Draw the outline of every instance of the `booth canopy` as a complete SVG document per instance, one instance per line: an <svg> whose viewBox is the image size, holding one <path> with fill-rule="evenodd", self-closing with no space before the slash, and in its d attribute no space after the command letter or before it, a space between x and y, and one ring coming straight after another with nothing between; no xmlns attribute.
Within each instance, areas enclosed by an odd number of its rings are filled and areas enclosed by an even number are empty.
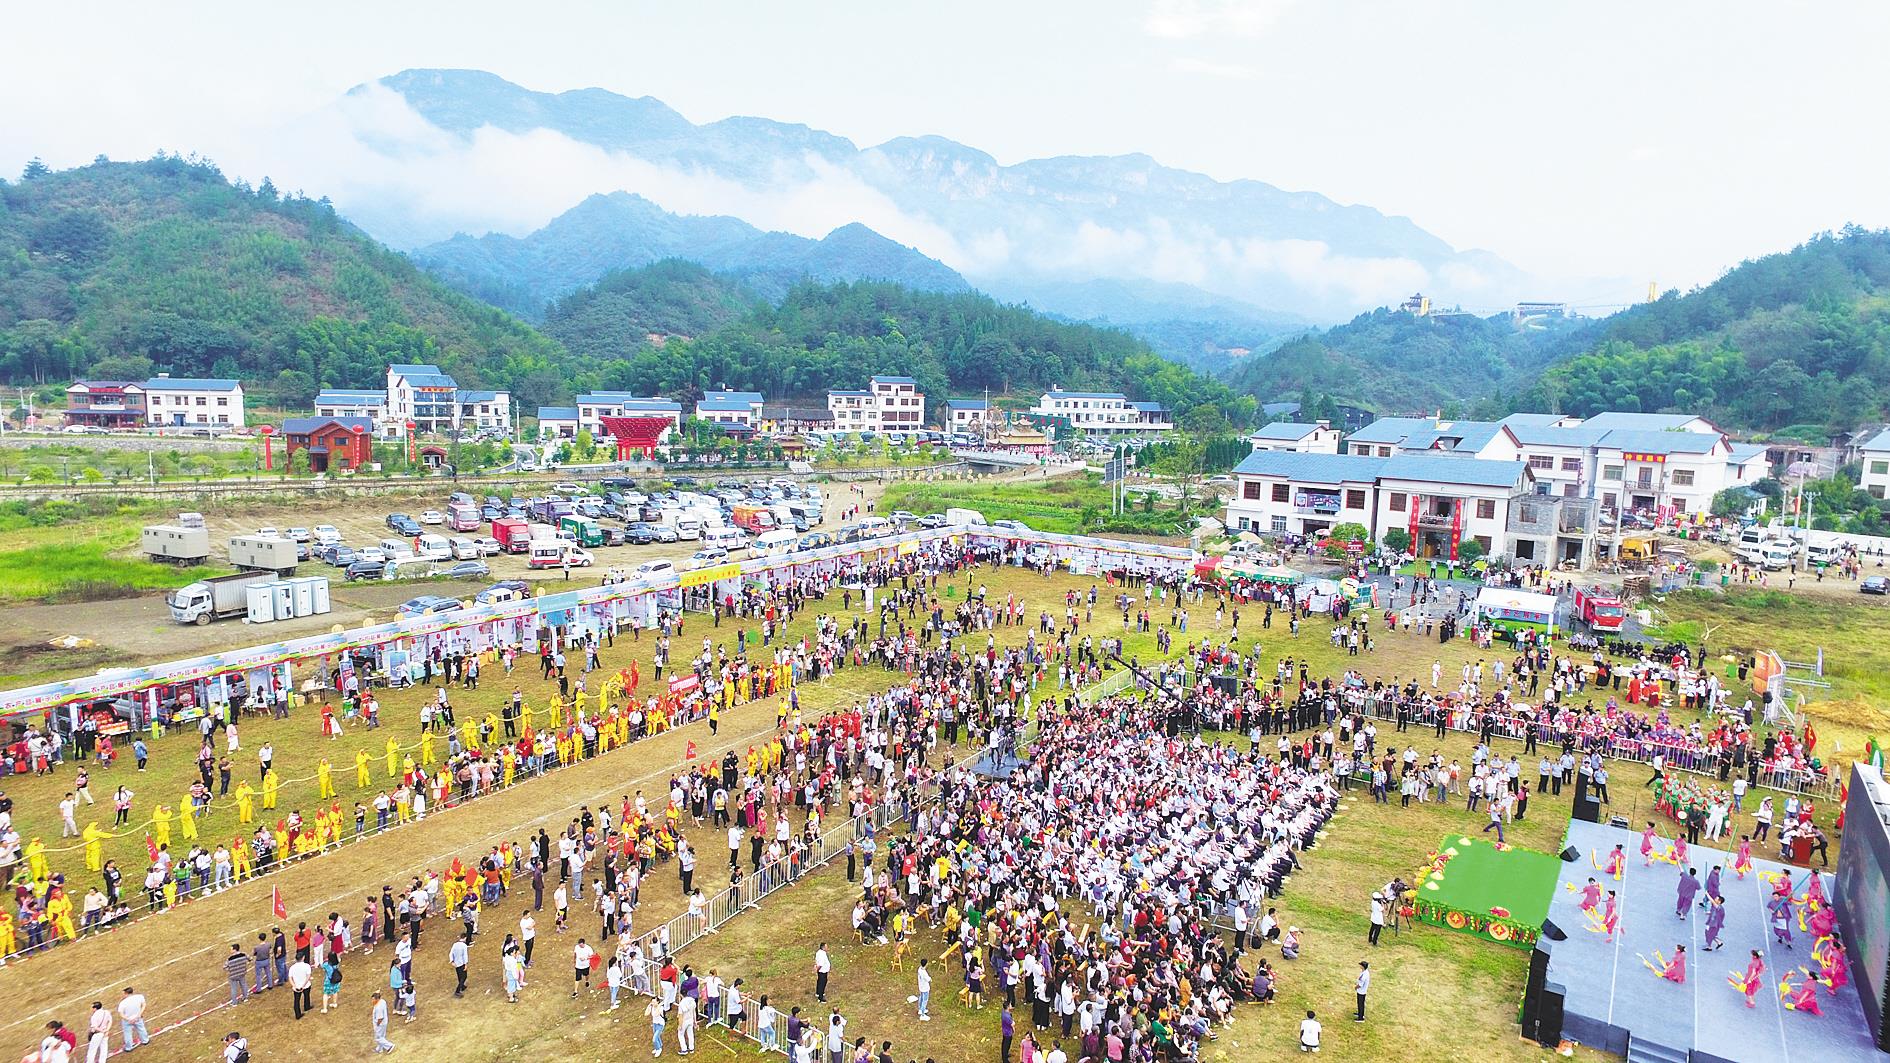
<svg viewBox="0 0 1890 1063"><path fill-rule="evenodd" d="M1479 592L1476 602L1476 614L1485 620L1520 622L1553 626L1557 603L1556 596L1511 588L1486 587Z"/></svg>

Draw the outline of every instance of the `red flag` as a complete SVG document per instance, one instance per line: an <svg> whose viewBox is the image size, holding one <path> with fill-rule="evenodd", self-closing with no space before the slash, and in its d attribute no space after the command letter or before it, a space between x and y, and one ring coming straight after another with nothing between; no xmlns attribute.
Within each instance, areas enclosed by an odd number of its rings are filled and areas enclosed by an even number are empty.
<svg viewBox="0 0 1890 1063"><path fill-rule="evenodd" d="M1817 741L1817 736L1814 728L1810 721L1807 721L1804 732L1804 740L1807 754L1815 752Z"/></svg>
<svg viewBox="0 0 1890 1063"><path fill-rule="evenodd" d="M147 833L144 839L146 843L148 855L151 862L155 863L158 859L159 855L159 851L151 836Z"/></svg>
<svg viewBox="0 0 1890 1063"><path fill-rule="evenodd" d="M282 920L287 918L288 912L285 904L282 899L279 885L272 887L272 912L275 919Z"/></svg>
<svg viewBox="0 0 1890 1063"><path fill-rule="evenodd" d="M693 760L697 758L696 743L692 740L687 743L685 760Z"/></svg>

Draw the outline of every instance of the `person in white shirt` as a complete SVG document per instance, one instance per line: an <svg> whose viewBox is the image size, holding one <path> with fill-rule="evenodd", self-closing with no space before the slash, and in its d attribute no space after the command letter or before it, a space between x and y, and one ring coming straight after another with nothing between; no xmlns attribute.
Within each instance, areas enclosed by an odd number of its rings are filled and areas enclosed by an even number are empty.
<svg viewBox="0 0 1890 1063"><path fill-rule="evenodd" d="M586 991L590 990L591 961L596 953L581 937L574 948L574 987L572 993L573 998L578 997L580 989Z"/></svg>
<svg viewBox="0 0 1890 1063"><path fill-rule="evenodd" d="M132 987L126 987L123 996L116 1009L119 1018L124 1051L129 1052L141 1045L148 1044L150 1039L144 1018L146 999L143 994L136 993Z"/></svg>
<svg viewBox="0 0 1890 1063"><path fill-rule="evenodd" d="M1316 1019L1316 1013L1308 1009L1305 1019L1301 1022L1299 1030L1301 1052L1319 1052L1322 1026Z"/></svg>
<svg viewBox="0 0 1890 1063"><path fill-rule="evenodd" d="M86 1063L105 1063L109 1056L110 1048L110 1033L113 1021L112 1012L103 1005L102 1001L94 1001L88 1023L88 1038Z"/></svg>
<svg viewBox="0 0 1890 1063"><path fill-rule="evenodd" d="M682 994L677 1001L677 1045L679 1054L692 1054L696 1047L696 1029L698 1013L698 1003L694 996Z"/></svg>
<svg viewBox="0 0 1890 1063"><path fill-rule="evenodd" d="M921 1021L929 1021L929 998L932 986L932 982L927 959L920 959L916 974L917 995L915 999L918 1009L918 1016Z"/></svg>

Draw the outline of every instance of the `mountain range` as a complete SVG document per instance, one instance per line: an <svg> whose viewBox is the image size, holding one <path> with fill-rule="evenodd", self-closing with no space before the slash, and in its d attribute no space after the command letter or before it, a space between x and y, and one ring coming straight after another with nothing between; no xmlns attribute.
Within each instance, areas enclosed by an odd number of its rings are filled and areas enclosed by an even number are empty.
<svg viewBox="0 0 1890 1063"><path fill-rule="evenodd" d="M631 208L611 195L609 212L586 197L626 191L673 215L698 217L682 224L641 213L637 219L675 236L662 250L707 263L753 235L727 231L733 218L759 230L821 237L855 223L933 260L995 297L1066 317L1128 325L1182 319L1172 309L1192 305L1188 318L1292 324L1347 319L1364 307L1397 301L1413 290L1445 286L1456 300L1490 303L1512 302L1526 285L1520 272L1492 254L1456 250L1409 219L1251 180L1223 181L1163 165L1146 155L1053 157L1005 165L975 148L938 136L908 136L865 147L810 126L751 116L695 124L659 100L593 89L539 93L479 70L410 70L358 87L335 106L353 162L336 200L343 214L392 246L411 249L458 281L511 307L638 262L613 260L619 249L650 254L655 242L621 231ZM463 246L493 232L559 246L555 283L526 275L542 257L527 249ZM583 192L523 223L521 200L537 202L566 187ZM455 195L437 195L440 169L452 168ZM1099 281L1118 285L1102 300L1084 288ZM1241 339L1264 340L1250 327Z"/></svg>
<svg viewBox="0 0 1890 1063"><path fill-rule="evenodd" d="M970 286L953 270L856 222L839 227L817 241L783 232L764 232L734 217L673 215L640 196L620 191L592 196L524 239L493 233L478 238L462 235L412 251L414 260L456 288L531 320L541 319L547 305L612 271L637 268L670 258L685 259L736 279L758 294L778 298L792 284L804 278L822 282L880 280L923 291L966 291Z"/></svg>

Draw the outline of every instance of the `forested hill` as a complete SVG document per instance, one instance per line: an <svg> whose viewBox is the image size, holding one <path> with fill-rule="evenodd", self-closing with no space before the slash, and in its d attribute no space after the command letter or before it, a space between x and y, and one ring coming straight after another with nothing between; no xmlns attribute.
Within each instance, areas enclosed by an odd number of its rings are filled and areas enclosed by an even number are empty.
<svg viewBox="0 0 1890 1063"><path fill-rule="evenodd" d="M1191 428L1210 433L1245 426L1252 420L1254 401L1155 353L1141 340L1117 330L1065 323L974 293L921 292L886 283L797 284L776 303L754 298L744 313L702 336L652 343L643 333L676 329L679 322L716 319L743 290L684 263L663 263L620 274L558 302L548 315L546 328L574 351L624 351L585 379L593 386L649 394L676 394L725 386L777 396L815 396L829 388L860 387L873 374L911 375L932 404L951 396L1007 392L1032 395L1051 388L1124 391L1134 399L1166 403Z"/></svg>
<svg viewBox="0 0 1890 1063"><path fill-rule="evenodd" d="M1549 369L1519 403L1584 415L1603 409L1652 411L1673 408L1706 414L1725 427L1764 430L1793 426L1849 428L1890 415L1890 231L1849 227L1837 234L1822 234L1795 249L1742 263L1712 284L1684 295L1674 292L1603 321L1592 348Z"/></svg>
<svg viewBox="0 0 1890 1063"><path fill-rule="evenodd" d="M561 385L558 345L506 314L446 288L336 215L327 202L284 196L266 181L257 189L228 182L212 164L161 155L143 163L104 162L58 173L32 166L20 182L0 184L0 382L63 384L75 376L140 379L151 374L241 377L259 399L306 406L319 386L376 386L389 362L438 361L471 386L509 387L534 377L554 391Z"/></svg>
<svg viewBox="0 0 1890 1063"><path fill-rule="evenodd" d="M1338 326L1292 339L1266 354L1249 357L1226 377L1236 391L1266 400L1318 393L1383 413L1399 414L1450 408L1465 412L1530 384L1547 361L1581 341L1590 323L1552 318L1523 327L1504 315L1487 318L1457 314L1425 316L1381 308Z"/></svg>

